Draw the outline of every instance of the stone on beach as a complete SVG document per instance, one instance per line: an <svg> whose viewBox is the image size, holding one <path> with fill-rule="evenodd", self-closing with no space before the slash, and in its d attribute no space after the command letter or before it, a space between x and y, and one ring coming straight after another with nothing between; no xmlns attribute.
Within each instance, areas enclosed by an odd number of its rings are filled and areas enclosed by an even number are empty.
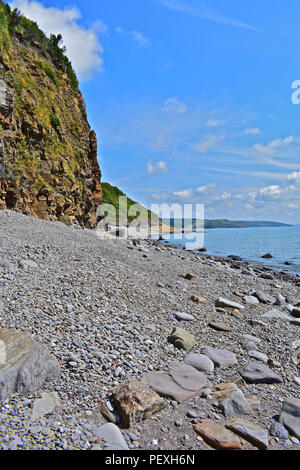
<svg viewBox="0 0 300 470"><path fill-rule="evenodd" d="M245 415L253 415L253 411L252 408L244 396L242 392L235 383L217 384L212 394L212 399L218 401L220 409L223 411L225 417L233 417Z"/></svg>
<svg viewBox="0 0 300 470"><path fill-rule="evenodd" d="M165 401L155 392L149 388L146 384L131 378L125 381L121 384L113 391L112 395L114 403L124 426L128 428L148 418L163 409L166 405Z"/></svg>
<svg viewBox="0 0 300 470"><path fill-rule="evenodd" d="M284 401L280 417L280 423L283 424L286 429L293 435L300 439L300 399L292 397L289 397Z"/></svg>
<svg viewBox="0 0 300 470"><path fill-rule="evenodd" d="M184 363L176 362L170 363L169 372L157 371L159 372L150 372L143 377L143 381L148 384L151 388L161 396L169 397L179 402L187 400L200 395L202 390L210 387L210 383L204 374L198 371L194 368Z"/></svg>
<svg viewBox="0 0 300 470"><path fill-rule="evenodd" d="M171 342L175 347L180 349L189 350L193 348L196 344L196 341L194 336L190 333L180 328L174 328L171 334L168 338L169 342Z"/></svg>
<svg viewBox="0 0 300 470"><path fill-rule="evenodd" d="M128 446L120 430L117 426L112 423L108 423L102 426L93 428L92 433L97 439L99 443L104 443L106 451L111 451L115 450L120 451L129 450Z"/></svg>
<svg viewBox="0 0 300 470"><path fill-rule="evenodd" d="M175 311L174 316L178 321L193 321L196 319L193 316L183 312L176 312Z"/></svg>
<svg viewBox="0 0 300 470"><path fill-rule="evenodd" d="M221 425L216 423L211 422L209 423L197 424L194 428L197 434L199 434L207 444L213 448L217 449L226 450L242 450L242 444L240 438L235 434Z"/></svg>
<svg viewBox="0 0 300 470"><path fill-rule="evenodd" d="M243 418L238 418L226 424L226 427L234 432L260 449L264 450L268 448L269 442L269 434L267 429L261 427Z"/></svg>
<svg viewBox="0 0 300 470"><path fill-rule="evenodd" d="M241 305L235 302L234 302L222 297L219 297L216 302L216 306L219 307L231 308L241 310L245 309L243 308L245 307Z"/></svg>
<svg viewBox="0 0 300 470"><path fill-rule="evenodd" d="M214 364L212 360L207 356L200 354L195 354L190 354L186 357L184 361L186 364L191 366L201 372L213 372L214 370Z"/></svg>
<svg viewBox="0 0 300 470"><path fill-rule="evenodd" d="M227 350L223 349L221 349L213 348L209 346L205 346L204 349L204 354L210 358L216 366L225 368L231 366L235 364L237 364L237 359L235 354Z"/></svg>
<svg viewBox="0 0 300 470"><path fill-rule="evenodd" d="M32 413L31 420L34 421L50 413L58 407L61 406L61 402L59 396L57 392L52 392L48 393L44 393L42 394L42 398L35 400L33 407L33 411Z"/></svg>
<svg viewBox="0 0 300 470"><path fill-rule="evenodd" d="M23 395L30 394L38 390L44 385L45 381L59 377L60 373L60 367L55 358L51 356L49 350L44 346L37 343L31 334L25 332L14 330L0 329L0 344L4 345L5 351L4 361L0 366L0 401L4 400L16 393Z"/></svg>
<svg viewBox="0 0 300 470"><path fill-rule="evenodd" d="M243 366L239 371L240 374L244 379L247 383L252 383L256 384L263 383L268 384L279 383L283 382L282 378L274 372L262 362L254 361L256 362L251 362Z"/></svg>

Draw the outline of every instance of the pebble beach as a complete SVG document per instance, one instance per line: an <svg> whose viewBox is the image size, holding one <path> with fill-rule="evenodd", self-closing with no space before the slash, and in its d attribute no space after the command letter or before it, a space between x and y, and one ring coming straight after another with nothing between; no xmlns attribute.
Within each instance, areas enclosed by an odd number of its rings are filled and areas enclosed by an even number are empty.
<svg viewBox="0 0 300 470"><path fill-rule="evenodd" d="M24 395L15 393L0 402L0 450L103 450L113 448L135 450L211 450L215 448L227 448L228 442L243 450L300 450L300 408L299 404L300 368L300 309L300 278L261 266L255 266L236 258L218 258L201 253L187 251L150 240L108 240L99 238L96 231L79 229L56 222L48 222L6 210L0 212L0 330L16 330L33 335L36 342L46 347L59 366L60 374L32 393ZM114 399L115 390L129 379L140 381L156 393L164 403L159 411L145 414L128 428L123 424ZM181 390L170 385L170 376Z"/></svg>

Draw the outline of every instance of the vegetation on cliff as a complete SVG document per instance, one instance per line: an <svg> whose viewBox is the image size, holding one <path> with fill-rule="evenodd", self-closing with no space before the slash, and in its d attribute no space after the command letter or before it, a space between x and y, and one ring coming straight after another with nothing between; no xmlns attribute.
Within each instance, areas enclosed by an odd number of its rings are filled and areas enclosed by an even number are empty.
<svg viewBox="0 0 300 470"><path fill-rule="evenodd" d="M103 183L101 183L103 194L102 204L108 204L114 206L116 213L117 222L124 223L128 220L129 223L138 218L146 223L152 221L158 224L158 216L152 212L125 195L119 188L113 186L108 183ZM126 204L120 204L121 198L126 198ZM107 220L110 221L110 217L108 214Z"/></svg>
<svg viewBox="0 0 300 470"><path fill-rule="evenodd" d="M73 223L93 228L96 224L96 212L102 197L100 181L101 175L97 159L97 140L88 123L85 103L79 90L77 77L63 47L61 35L47 37L38 27L36 23L23 16L17 9L11 10L9 5L0 0L0 200L0 209L9 208L50 220L60 220L67 223Z"/></svg>

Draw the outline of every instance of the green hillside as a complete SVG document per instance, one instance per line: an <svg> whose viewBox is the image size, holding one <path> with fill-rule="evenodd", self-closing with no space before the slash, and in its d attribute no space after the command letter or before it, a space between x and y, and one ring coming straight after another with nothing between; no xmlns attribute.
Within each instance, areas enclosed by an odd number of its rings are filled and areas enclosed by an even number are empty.
<svg viewBox="0 0 300 470"><path fill-rule="evenodd" d="M109 204L113 205L116 211L117 221L119 223L126 223L128 214L128 222L130 223L137 218L140 217L145 223L152 220L158 222L158 216L150 211L140 204L128 197L118 188L113 186L108 183L104 182L101 183L103 193L103 197L102 204ZM120 198L125 198L123 197L127 197L127 206L120 204ZM106 220L111 223L111 218L110 213ZM132 206L136 206L134 205L138 206L133 210Z"/></svg>

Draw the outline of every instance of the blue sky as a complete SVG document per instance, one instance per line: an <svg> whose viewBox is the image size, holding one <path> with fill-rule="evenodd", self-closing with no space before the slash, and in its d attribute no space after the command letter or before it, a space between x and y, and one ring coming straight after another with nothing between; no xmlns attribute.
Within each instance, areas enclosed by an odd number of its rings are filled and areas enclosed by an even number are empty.
<svg viewBox="0 0 300 470"><path fill-rule="evenodd" d="M69 56L80 78L80 87L85 99L90 123L97 133L99 144L99 160L104 180L118 186L132 198L148 206L162 202L204 203L206 218L256 219L300 223L300 106L292 102L293 92L295 103L300 96L292 85L300 76L299 18L300 4L298 0L289 0L288 4L282 0L205 0L71 0L16 0L12 3L47 31L63 34Z"/></svg>

